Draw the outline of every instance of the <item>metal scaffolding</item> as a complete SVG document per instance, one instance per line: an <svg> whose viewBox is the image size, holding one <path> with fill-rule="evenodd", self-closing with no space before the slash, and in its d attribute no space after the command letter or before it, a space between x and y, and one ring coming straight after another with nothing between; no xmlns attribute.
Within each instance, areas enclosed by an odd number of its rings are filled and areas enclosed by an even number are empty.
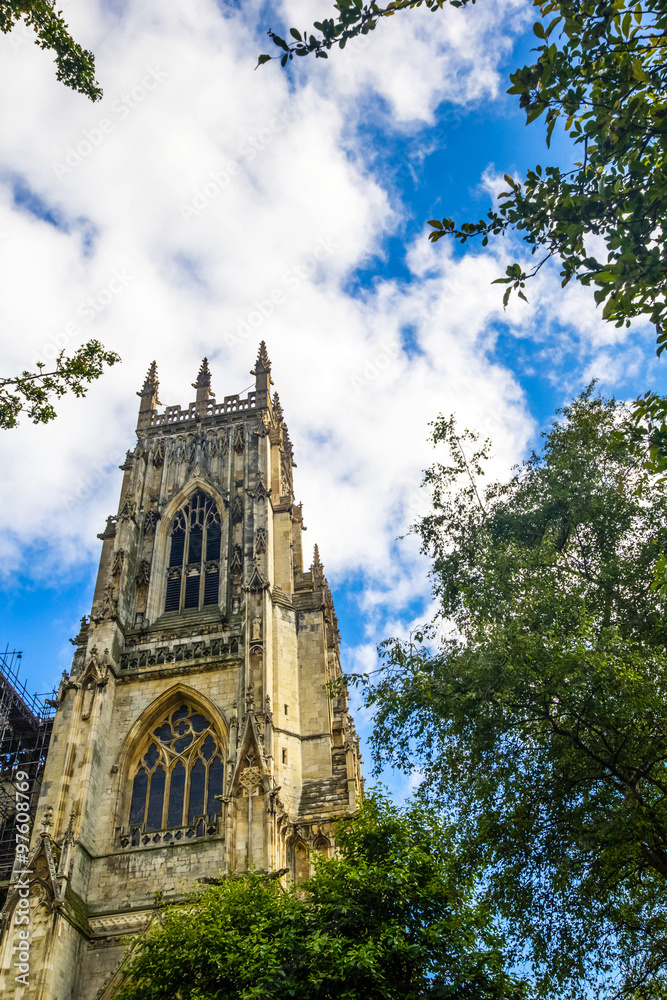
<svg viewBox="0 0 667 1000"><path fill-rule="evenodd" d="M22 653L7 649L0 653L0 908L4 903L12 872L16 846L15 818L16 802L13 775L18 769L29 775L31 828L34 820L44 766L52 731L55 708L45 703L40 695L31 694L18 676Z"/></svg>

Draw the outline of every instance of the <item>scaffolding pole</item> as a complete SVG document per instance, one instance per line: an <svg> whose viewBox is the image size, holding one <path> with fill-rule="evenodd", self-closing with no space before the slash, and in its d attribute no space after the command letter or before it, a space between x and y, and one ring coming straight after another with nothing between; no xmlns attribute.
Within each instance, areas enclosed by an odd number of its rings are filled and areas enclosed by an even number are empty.
<svg viewBox="0 0 667 1000"><path fill-rule="evenodd" d="M4 904L13 868L16 849L16 797L13 777L17 769L27 773L30 786L30 801L29 808L31 829L34 820L44 766L51 736L55 709L44 702L41 696L30 693L19 677L22 653L8 647L0 654L0 907Z"/></svg>

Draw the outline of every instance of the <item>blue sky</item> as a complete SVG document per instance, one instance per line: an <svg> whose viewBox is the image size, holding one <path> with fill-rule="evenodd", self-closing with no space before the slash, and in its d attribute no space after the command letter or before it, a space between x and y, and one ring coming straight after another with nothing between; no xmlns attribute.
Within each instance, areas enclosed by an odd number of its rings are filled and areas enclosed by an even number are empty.
<svg viewBox="0 0 667 1000"><path fill-rule="evenodd" d="M665 391L664 364L657 363L649 329L616 330L605 325L585 288L561 290L556 268L545 268L528 292L530 302L501 310L502 289L490 284L522 250L511 236L485 249L427 243L430 217L479 218L489 207L500 176L538 163L568 162L572 152L561 136L547 152L539 123L527 129L515 99L505 95L509 72L529 55L531 11L525 0L487 0L466 11L411 12L324 61L299 60L285 73L274 62L254 72L257 54L267 50L266 29L310 22L328 11L327 4L290 0L270 6L134 0L118 5L70 0L62 7L75 35L95 51L105 98L95 106L57 84L51 62L22 28L0 39L0 74L6 101L0 159L0 265L4 279L0 308L4 370L17 372L95 335L124 359L83 400L63 400L54 424L4 433L0 553L1 642L24 652L22 675L34 691L47 691L69 665L79 617L89 610L104 518L116 510L124 453L132 446L138 388L153 357L159 364L162 403L187 403L202 355L208 355L218 396L245 389L260 338L265 338L297 457L296 491L303 504L309 544L318 542L337 605L347 670L373 667L376 642L407 630L431 611L427 564L410 537L397 541L427 501L419 492L420 471L429 464L428 423L443 411L494 439L493 473L502 476L525 455L557 408L595 376L607 392L629 399L650 387ZM283 293L280 307L265 306L276 289ZM368 719L359 711L360 728L367 735Z"/></svg>

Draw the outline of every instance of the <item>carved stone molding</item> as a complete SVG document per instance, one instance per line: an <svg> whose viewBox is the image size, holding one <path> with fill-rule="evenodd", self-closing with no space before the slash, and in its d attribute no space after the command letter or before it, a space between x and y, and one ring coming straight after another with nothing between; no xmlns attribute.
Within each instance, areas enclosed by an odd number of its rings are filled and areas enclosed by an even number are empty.
<svg viewBox="0 0 667 1000"><path fill-rule="evenodd" d="M247 791L248 795L252 795L256 789L260 787L263 783L263 774L261 768L254 766L246 766L241 772L239 776L239 784Z"/></svg>
<svg viewBox="0 0 667 1000"><path fill-rule="evenodd" d="M118 936L135 933L140 933L146 930L153 914L140 913L132 914L113 915L89 918L90 931L96 936L107 936L111 935Z"/></svg>
<svg viewBox="0 0 667 1000"><path fill-rule="evenodd" d="M105 591L104 597L101 605L98 609L91 617L95 624L99 624L103 621L111 620L118 621L118 608L117 603L112 586L108 586Z"/></svg>
<svg viewBox="0 0 667 1000"><path fill-rule="evenodd" d="M124 522L132 520L136 520L136 502L128 490L125 496L124 501L119 512L118 517L118 522Z"/></svg>
<svg viewBox="0 0 667 1000"><path fill-rule="evenodd" d="M260 527L256 530L254 551L256 555L263 554L267 551L267 539L266 528Z"/></svg>
<svg viewBox="0 0 667 1000"><path fill-rule="evenodd" d="M160 516L159 512L155 510L150 510L145 514L144 521L144 531L146 534L155 532L158 519L159 521Z"/></svg>
<svg viewBox="0 0 667 1000"><path fill-rule="evenodd" d="M243 521L243 505L240 497L236 497L232 500L231 507L231 517L233 522L237 523Z"/></svg>
<svg viewBox="0 0 667 1000"><path fill-rule="evenodd" d="M262 477L260 476L259 482L254 492L255 499L260 500L268 498L272 492L271 488L267 488L263 481Z"/></svg>
<svg viewBox="0 0 667 1000"><path fill-rule="evenodd" d="M123 672L156 666L185 663L210 658L219 658L229 656L237 656L239 651L239 635L227 635L220 638L175 644L162 644L153 649L125 651L121 656L120 668Z"/></svg>
<svg viewBox="0 0 667 1000"><path fill-rule="evenodd" d="M114 538L116 534L116 525L118 518L111 514L107 519L105 528L103 532L98 534L97 537L101 540L105 540L108 538Z"/></svg>
<svg viewBox="0 0 667 1000"><path fill-rule="evenodd" d="M257 566L255 566L252 573L249 581L246 590L250 592L260 592L268 588L269 584L262 574Z"/></svg>
<svg viewBox="0 0 667 1000"><path fill-rule="evenodd" d="M125 553L123 549L118 549L115 554L111 572L112 577L118 577L122 572L124 563Z"/></svg>
<svg viewBox="0 0 667 1000"><path fill-rule="evenodd" d="M155 468L160 467L164 464L165 456L165 447L162 441L158 441L157 445L153 453L152 462Z"/></svg>
<svg viewBox="0 0 667 1000"><path fill-rule="evenodd" d="M235 546L231 562L230 563L230 571L232 575L237 575L241 573L243 568L243 554L240 546Z"/></svg>

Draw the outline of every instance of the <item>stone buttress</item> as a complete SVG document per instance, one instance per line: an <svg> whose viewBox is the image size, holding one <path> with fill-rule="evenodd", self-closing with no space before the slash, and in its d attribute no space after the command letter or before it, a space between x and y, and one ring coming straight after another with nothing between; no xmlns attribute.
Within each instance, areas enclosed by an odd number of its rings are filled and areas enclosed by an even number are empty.
<svg viewBox="0 0 667 1000"><path fill-rule="evenodd" d="M142 933L154 918L156 898L179 900L197 879L215 879L221 869L283 871L298 880L309 874L312 851L332 851L334 819L354 814L363 791L358 746L344 691L336 697L328 686L340 676L338 623L317 548L310 569L304 572L302 555L303 517L293 495L293 450L277 393L271 398L271 366L263 342L254 368L255 390L215 402L206 358L194 385L197 399L186 408L169 406L159 413L157 370L153 362L140 394L136 448L126 456L118 513L107 519L91 616L82 620L70 674L63 675L28 860L30 952L28 984L16 983L17 918L25 892L11 888L2 916L0 996L26 1000L92 1000L113 996L128 934Z"/></svg>

